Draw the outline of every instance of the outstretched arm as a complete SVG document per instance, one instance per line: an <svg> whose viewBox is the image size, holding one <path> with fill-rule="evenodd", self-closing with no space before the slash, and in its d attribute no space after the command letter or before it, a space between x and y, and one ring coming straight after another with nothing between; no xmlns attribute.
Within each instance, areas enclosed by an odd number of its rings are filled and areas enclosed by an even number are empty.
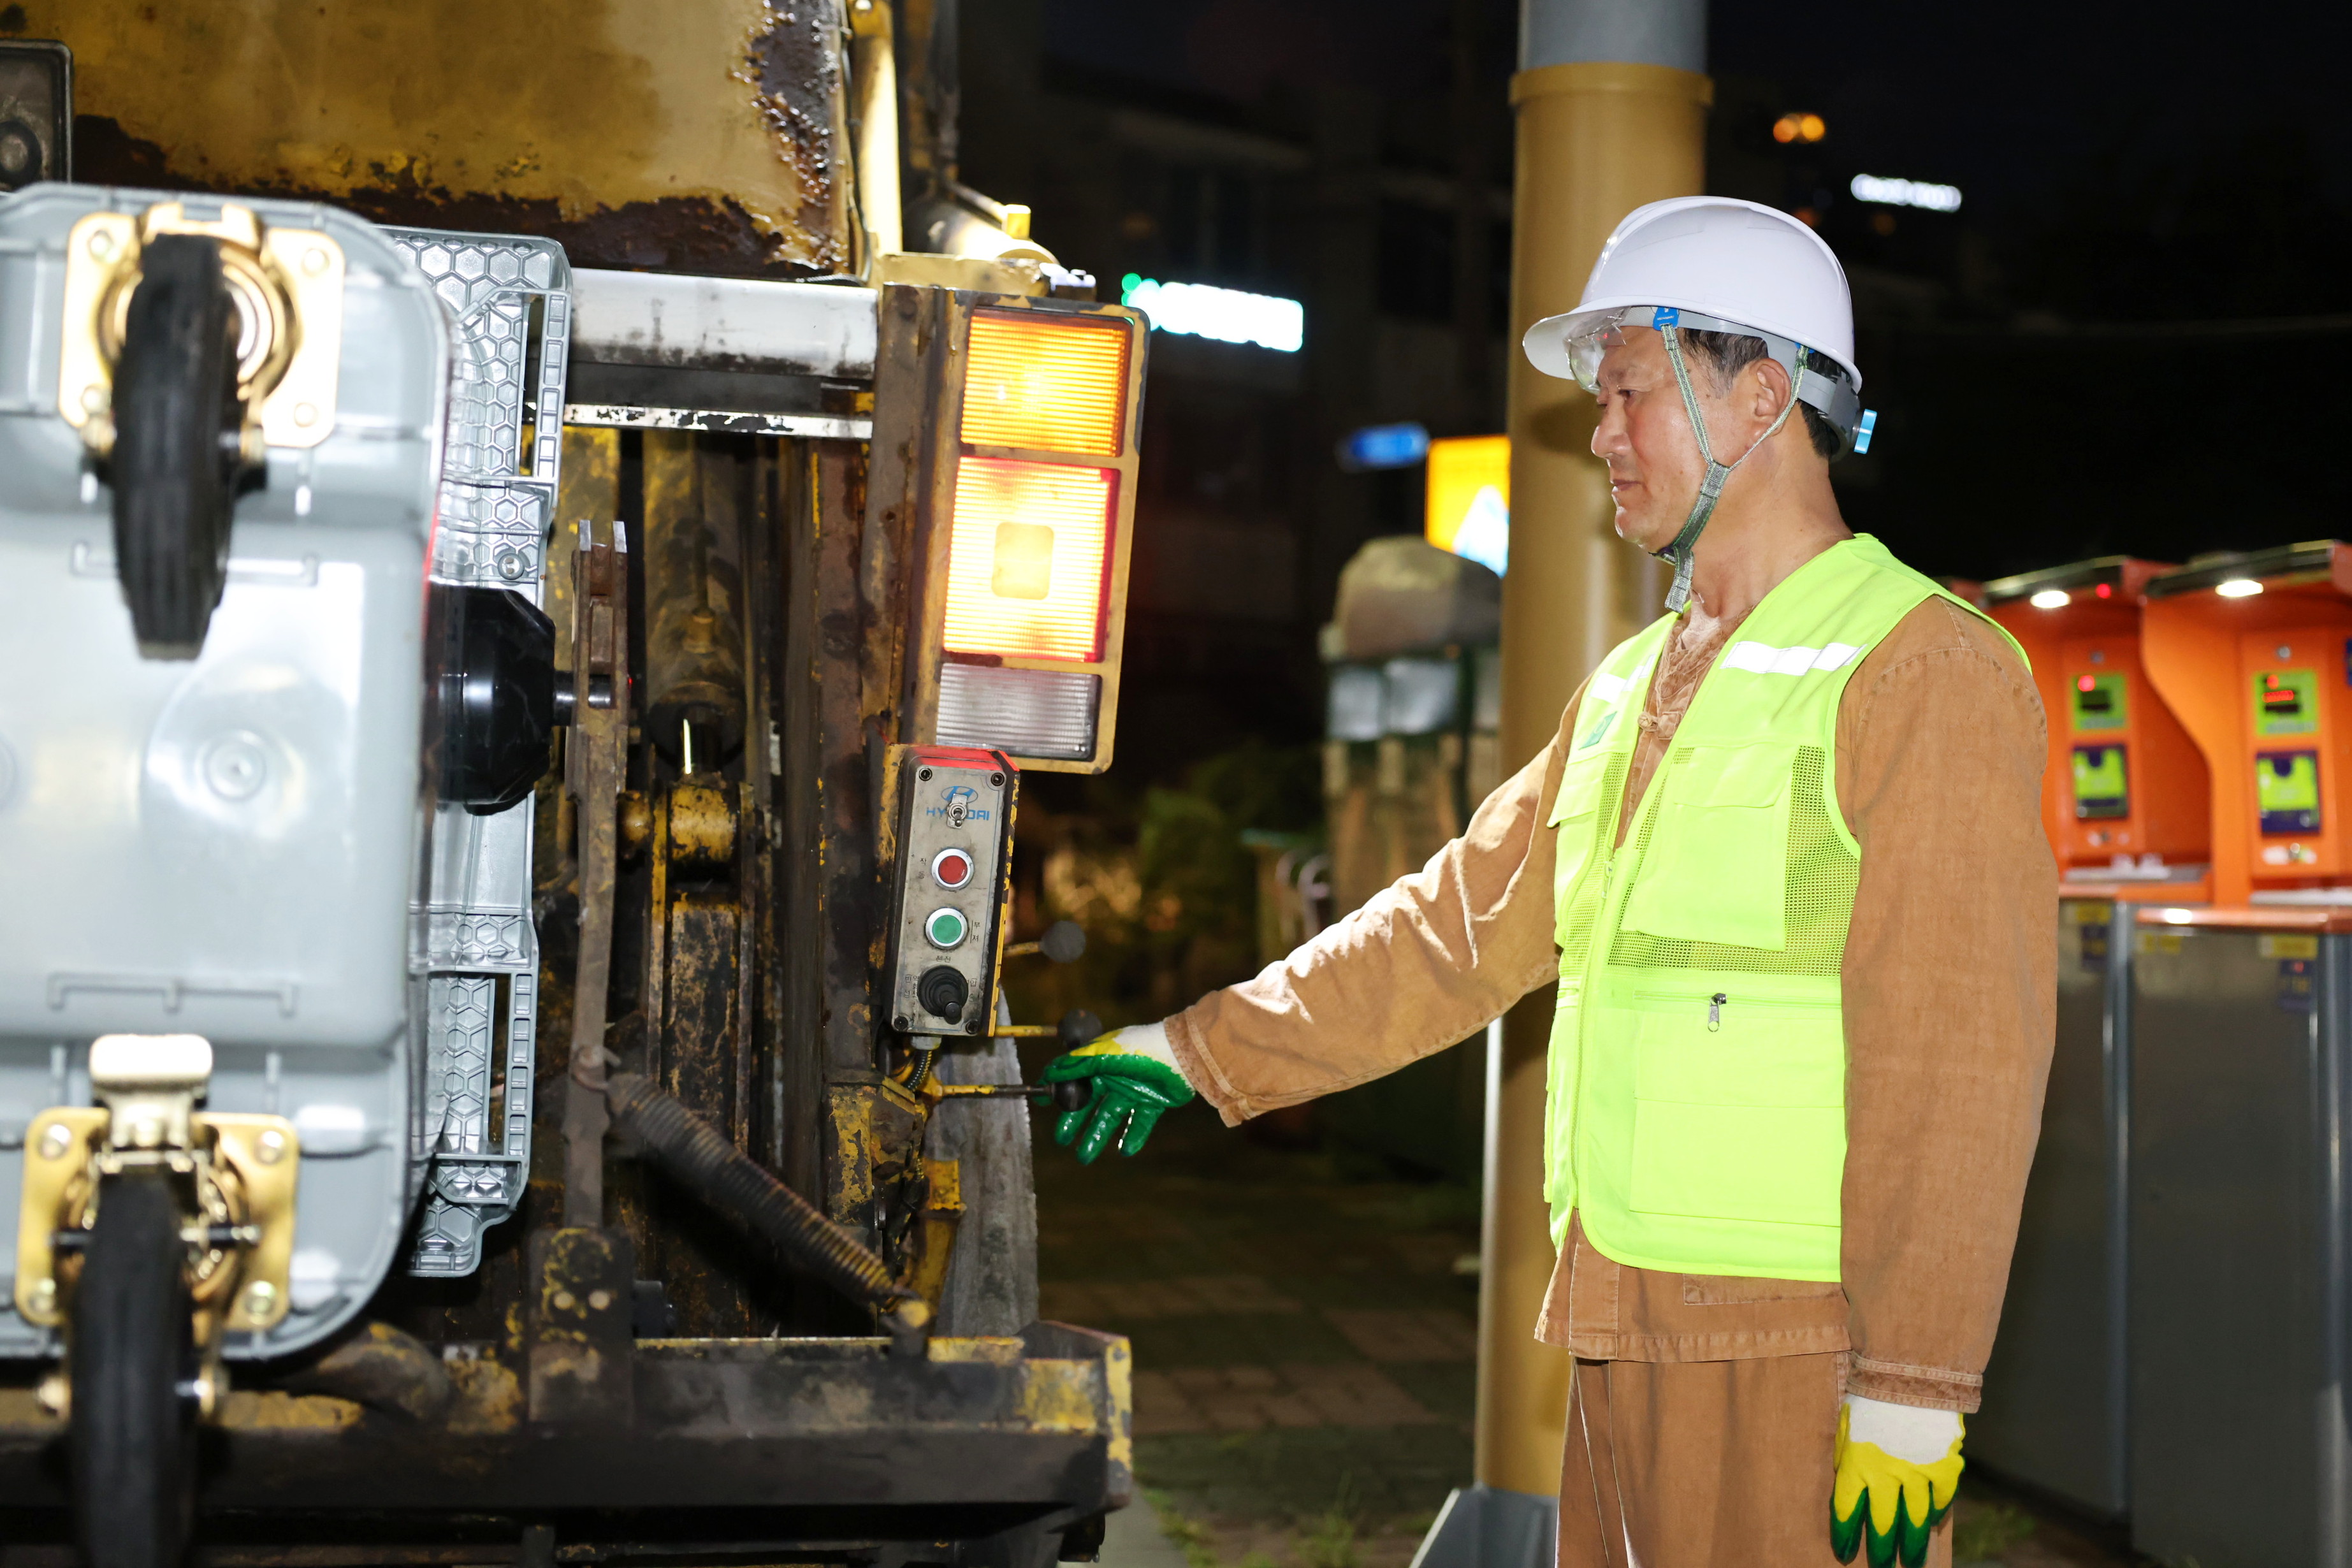
<svg viewBox="0 0 2352 1568"><path fill-rule="evenodd" d="M1248 982L1213 994L1166 1022L1168 1044L1184 1078L1232 1123L1385 1075L1472 1035L1529 991L1555 978L1558 958L1553 938L1553 834L1544 824L1561 773L1559 739L1479 805L1464 833L1412 873Z"/></svg>

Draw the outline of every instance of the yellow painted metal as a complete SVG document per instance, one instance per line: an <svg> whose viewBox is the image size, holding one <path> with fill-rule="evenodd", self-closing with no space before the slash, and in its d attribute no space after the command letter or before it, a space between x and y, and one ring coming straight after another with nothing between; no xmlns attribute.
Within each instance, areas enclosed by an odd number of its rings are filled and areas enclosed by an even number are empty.
<svg viewBox="0 0 2352 1568"><path fill-rule="evenodd" d="M916 252L888 252L877 257L870 280L877 284L907 283L987 293L1045 296L1051 288L1043 265L1026 258L993 258Z"/></svg>
<svg viewBox="0 0 2352 1568"><path fill-rule="evenodd" d="M162 235L193 235L218 240L226 283L241 321L237 392L266 445L291 447L317 447L333 429L340 357L344 259L341 246L324 232L263 226L250 208L226 203L215 219L193 218L180 201L155 204L141 215L90 213L77 222L68 236L60 342L58 412L101 452L111 447L111 373L121 352L144 247Z"/></svg>
<svg viewBox="0 0 2352 1568"><path fill-rule="evenodd" d="M1103 1424L1104 1407L1101 1364L1093 1361L1037 1357L1021 1363L1017 1413L1023 1430L1084 1433L1097 1431Z"/></svg>
<svg viewBox="0 0 2352 1568"><path fill-rule="evenodd" d="M891 9L888 0L851 0L849 11L853 37L851 55L854 88L858 199L868 257L903 250L903 212L899 171L898 87Z"/></svg>
<svg viewBox="0 0 2352 1568"><path fill-rule="evenodd" d="M1506 770L1516 769L1549 742L1574 687L1613 645L1657 615L1665 580L1655 563L1615 539L1605 468L1589 453L1597 409L1573 383L1543 376L1513 347L1509 374L1510 500L1515 524L1504 595L1502 742ZM1662 66L1579 62L1521 72L1511 84L1517 120L1511 342L1537 319L1572 309L1608 232L1635 205L1704 190L1704 127L1713 86L1706 77ZM1491 1073L1475 1474L1489 1487L1547 1494L1558 1487L1570 1356L1531 1338L1555 1263L1540 1188L1545 1048L1552 1011L1549 991L1525 1001L1504 1019L1499 1075Z"/></svg>
<svg viewBox="0 0 2352 1568"><path fill-rule="evenodd" d="M216 190L317 194L334 201L362 192L406 192L425 200L549 203L567 223L632 205L692 197L741 208L784 261L829 269L847 263L846 123L837 58L802 18L757 0L592 1L559 7L479 5L476 0L341 0L322 5L253 0L157 5L147 0L21 0L18 26L28 35L62 39L75 51L78 113L112 121L129 139L152 145L173 174Z"/></svg>
<svg viewBox="0 0 2352 1568"><path fill-rule="evenodd" d="M1131 1492L1133 1481L1133 1358L1130 1342L1124 1337L1116 1339L1105 1349L1104 1361L1109 1399L1110 1439L1108 1457L1113 1468L1113 1490L1123 1499Z"/></svg>
<svg viewBox="0 0 2352 1568"><path fill-rule="evenodd" d="M922 1159L926 1190L914 1235L913 1257L903 1273L903 1282L919 1296L935 1319L939 1314L952 1251L964 1211L959 1159Z"/></svg>

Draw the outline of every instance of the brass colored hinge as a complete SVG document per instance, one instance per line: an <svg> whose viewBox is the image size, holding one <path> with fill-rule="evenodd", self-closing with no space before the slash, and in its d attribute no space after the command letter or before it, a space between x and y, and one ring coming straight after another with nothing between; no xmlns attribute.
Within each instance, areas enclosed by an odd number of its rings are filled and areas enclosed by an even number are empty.
<svg viewBox="0 0 2352 1568"><path fill-rule="evenodd" d="M112 376L126 334L131 300L140 282L142 248L160 235L195 235L218 240L225 275L238 317L237 391L245 408L245 459L258 464L262 447L310 447L324 440L335 425L345 259L341 246L322 231L267 226L250 207L224 203L216 220L193 218L183 202L155 204L142 214L89 213L68 234L58 387L58 413L101 458L112 451Z"/></svg>
<svg viewBox="0 0 2352 1568"><path fill-rule="evenodd" d="M194 1109L212 1071L210 1044L194 1036L103 1037L92 1049L92 1085L103 1105L51 1107L27 1128L17 1237L16 1310L29 1322L45 1327L67 1326L79 1247L60 1248L59 1238L85 1243L98 1218L103 1178L142 1167L169 1172L182 1198L186 1274L194 1311L194 1342L215 1361L226 1331L261 1331L280 1322L288 1312L300 1147L291 1121L275 1115L201 1111Z"/></svg>

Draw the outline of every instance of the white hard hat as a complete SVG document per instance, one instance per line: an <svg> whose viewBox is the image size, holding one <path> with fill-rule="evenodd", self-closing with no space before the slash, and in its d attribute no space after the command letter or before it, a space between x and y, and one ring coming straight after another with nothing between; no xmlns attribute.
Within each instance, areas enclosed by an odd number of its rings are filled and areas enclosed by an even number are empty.
<svg viewBox="0 0 2352 1568"><path fill-rule="evenodd" d="M1816 407L1851 440L1858 419L1862 377L1854 359L1851 300L1844 274L1834 254L1812 229L1787 213L1759 204L1723 197L1696 195L1647 204L1622 218L1601 252L1575 310L1538 321L1526 332L1522 346L1538 370L1591 387L1608 335L1622 326L1670 324L1764 337L1774 358L1790 369L1801 400ZM1824 355L1844 372L1842 379L1807 372L1799 347Z"/></svg>

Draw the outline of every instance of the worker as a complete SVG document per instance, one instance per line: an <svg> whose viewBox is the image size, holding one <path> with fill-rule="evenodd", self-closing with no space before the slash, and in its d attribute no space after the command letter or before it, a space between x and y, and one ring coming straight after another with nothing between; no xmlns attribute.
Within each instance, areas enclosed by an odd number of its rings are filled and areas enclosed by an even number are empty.
<svg viewBox="0 0 2352 1568"><path fill-rule="evenodd" d="M1829 469L1864 429L1846 279L1828 246L1794 217L1751 203L1704 196L1654 203L1627 216L1603 248L1576 310L1538 322L1524 340L1533 363L1593 392L1620 537L1673 564L1666 614L1608 656L1579 689L1549 745L1479 807L1460 839L1278 963L1158 1025L1127 1027L1054 1062L1047 1078L1090 1079L1094 1093L1056 1129L1087 1160L1114 1142L1132 1154L1163 1112L1200 1093L1231 1123L1370 1079L1468 1037L1537 986L1557 984L1548 1068L1544 1184L1559 1259L1535 1333L1574 1352L1558 1535L1562 1568L1685 1568L1949 1562L1948 1510L2001 1302L2054 1035L2054 864L2039 820L2044 718L2023 655L2000 628L1843 521Z"/></svg>

